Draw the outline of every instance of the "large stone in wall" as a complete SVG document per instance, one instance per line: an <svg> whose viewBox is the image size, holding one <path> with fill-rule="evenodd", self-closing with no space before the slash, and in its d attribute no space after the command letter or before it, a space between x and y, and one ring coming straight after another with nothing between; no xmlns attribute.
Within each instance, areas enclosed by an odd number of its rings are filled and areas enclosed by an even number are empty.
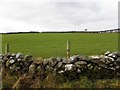
<svg viewBox="0 0 120 90"><path fill-rule="evenodd" d="M112 57L104 56L99 60L103 63L108 64L109 64L114 62L115 61Z"/></svg>
<svg viewBox="0 0 120 90"><path fill-rule="evenodd" d="M86 65L88 63L85 61L79 61L75 62L75 65Z"/></svg>
<svg viewBox="0 0 120 90"><path fill-rule="evenodd" d="M8 67L12 65L16 62L16 60L11 58L12 59L8 59L6 63L6 67Z"/></svg>
<svg viewBox="0 0 120 90"><path fill-rule="evenodd" d="M48 59L44 59L43 62L44 65L46 65L50 62L49 61Z"/></svg>
<svg viewBox="0 0 120 90"><path fill-rule="evenodd" d="M32 56L30 55L25 55L24 60L25 61L32 61Z"/></svg>
<svg viewBox="0 0 120 90"><path fill-rule="evenodd" d="M87 62L83 61L77 61L77 63L76 61L74 65L79 69L85 69L87 64Z"/></svg>
<svg viewBox="0 0 120 90"><path fill-rule="evenodd" d="M118 57L116 61L116 62L120 64L120 57Z"/></svg>
<svg viewBox="0 0 120 90"><path fill-rule="evenodd" d="M115 59L116 60L119 56L118 52L114 52L112 53L111 53L107 56L110 57L111 57Z"/></svg>
<svg viewBox="0 0 120 90"><path fill-rule="evenodd" d="M76 70L76 66L73 64L66 64L65 67L65 71L72 71Z"/></svg>
<svg viewBox="0 0 120 90"><path fill-rule="evenodd" d="M64 62L58 62L57 67L60 68L62 67L63 63Z"/></svg>
<svg viewBox="0 0 120 90"><path fill-rule="evenodd" d="M107 56L112 52L108 51L103 54L106 56Z"/></svg>
<svg viewBox="0 0 120 90"><path fill-rule="evenodd" d="M45 69L50 72L54 70L53 69L51 66L47 65L46 65Z"/></svg>
<svg viewBox="0 0 120 90"><path fill-rule="evenodd" d="M43 72L43 70L42 65L39 65L39 67L38 65L36 69L37 75L41 76Z"/></svg>
<svg viewBox="0 0 120 90"><path fill-rule="evenodd" d="M49 59L48 62L49 60L49 65L53 67L58 63L57 59L52 57L53 58L49 58Z"/></svg>
<svg viewBox="0 0 120 90"><path fill-rule="evenodd" d="M58 62L56 66L53 68L57 71L64 70L64 66L65 64L61 61L59 62Z"/></svg>
<svg viewBox="0 0 120 90"><path fill-rule="evenodd" d="M22 53L17 53L16 56L16 58L21 58L22 60L23 56Z"/></svg>
<svg viewBox="0 0 120 90"><path fill-rule="evenodd" d="M35 74L36 69L36 65L37 64L33 63L29 66L29 74Z"/></svg>
<svg viewBox="0 0 120 90"><path fill-rule="evenodd" d="M79 60L79 55L73 55L75 56L71 56L68 61L68 62L73 63Z"/></svg>
<svg viewBox="0 0 120 90"><path fill-rule="evenodd" d="M89 63L87 66L88 69L90 70L94 68L95 67L91 64L93 63Z"/></svg>
<svg viewBox="0 0 120 90"><path fill-rule="evenodd" d="M0 54L0 61L1 65L3 61L3 56L4 55Z"/></svg>
<svg viewBox="0 0 120 90"><path fill-rule="evenodd" d="M34 62L32 61L24 61L23 64L24 62L24 67L28 67Z"/></svg>
<svg viewBox="0 0 120 90"><path fill-rule="evenodd" d="M99 60L100 58L100 56L96 55L92 56L94 55L90 56L89 55L89 60Z"/></svg>
<svg viewBox="0 0 120 90"><path fill-rule="evenodd" d="M66 58L62 58L62 62L63 64L67 64L67 59Z"/></svg>
<svg viewBox="0 0 120 90"><path fill-rule="evenodd" d="M57 62L63 61L64 60L60 57L55 58L57 59Z"/></svg>
<svg viewBox="0 0 120 90"><path fill-rule="evenodd" d="M49 67L47 66L54 68L55 66L58 62L56 58L52 57L53 58L44 59L43 63L45 67L46 66Z"/></svg>
<svg viewBox="0 0 120 90"><path fill-rule="evenodd" d="M17 71L21 71L23 68L27 68L25 67L24 66L23 61L18 61L14 64L13 65L15 66L15 70Z"/></svg>

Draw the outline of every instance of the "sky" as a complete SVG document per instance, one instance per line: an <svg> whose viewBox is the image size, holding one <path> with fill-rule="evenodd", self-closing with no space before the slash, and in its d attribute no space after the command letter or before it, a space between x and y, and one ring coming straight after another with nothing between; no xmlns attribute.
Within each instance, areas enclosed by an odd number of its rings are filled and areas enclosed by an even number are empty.
<svg viewBox="0 0 120 90"><path fill-rule="evenodd" d="M106 30L118 28L118 1L120 0L0 0L0 33L11 32L19 32L38 31L83 31L86 29L88 29L88 31Z"/></svg>

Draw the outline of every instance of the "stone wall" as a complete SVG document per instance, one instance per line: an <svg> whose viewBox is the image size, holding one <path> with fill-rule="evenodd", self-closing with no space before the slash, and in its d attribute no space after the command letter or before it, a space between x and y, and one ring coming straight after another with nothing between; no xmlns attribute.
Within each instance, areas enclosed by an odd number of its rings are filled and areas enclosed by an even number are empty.
<svg viewBox="0 0 120 90"><path fill-rule="evenodd" d="M40 77L41 80L45 79L47 77L48 73L51 73L56 76L60 76L64 78L64 79L68 79L71 80L79 78L82 75L84 75L88 77L89 78L99 79L104 78L119 78L120 74L120 52L112 52L108 51L103 55L90 56L88 57L79 55L75 55L70 57L69 60L66 60L66 58L57 57L53 57L45 59L44 59L40 61L33 60L32 56L28 55L24 55L21 53L14 54L10 54L0 55L0 63L2 63L1 70L4 69L5 69L10 72L9 73L13 74L22 75L29 75L33 78L38 77Z"/></svg>

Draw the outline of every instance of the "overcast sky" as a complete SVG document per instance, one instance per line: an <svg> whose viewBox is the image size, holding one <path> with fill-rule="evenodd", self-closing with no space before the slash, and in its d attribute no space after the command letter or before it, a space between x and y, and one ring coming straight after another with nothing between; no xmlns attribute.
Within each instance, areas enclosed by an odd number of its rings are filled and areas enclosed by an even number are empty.
<svg viewBox="0 0 120 90"><path fill-rule="evenodd" d="M84 29L93 30L101 30L118 28L118 1L120 0L0 0L0 32L8 32L33 31L64 31L68 30L69 31L78 30L83 31Z"/></svg>

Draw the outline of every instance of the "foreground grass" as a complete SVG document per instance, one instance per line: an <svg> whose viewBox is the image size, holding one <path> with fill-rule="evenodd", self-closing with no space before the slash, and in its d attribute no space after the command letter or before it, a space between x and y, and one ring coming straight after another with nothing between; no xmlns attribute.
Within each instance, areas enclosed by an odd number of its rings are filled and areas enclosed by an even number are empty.
<svg viewBox="0 0 120 90"><path fill-rule="evenodd" d="M48 79L46 79L43 81L42 82L39 78L33 79L32 79L28 77L21 77L21 78L20 80L17 76L13 75L6 75L2 82L3 88L14 88L12 87L21 88L19 87L26 88L41 88L41 86L44 88L120 88L120 83L119 85L120 79L99 79L95 80L93 79L91 80L84 76L81 76L79 79L71 81L65 82L61 83L63 82L58 82L56 78L56 77L51 75L46 78Z"/></svg>
<svg viewBox="0 0 120 90"><path fill-rule="evenodd" d="M100 34L94 33L96 34L90 33L41 33L37 34L13 34L3 35L2 38L3 42L2 43L2 48L4 53L4 47L6 43L9 43L10 45L10 52L15 52L13 53L21 52L25 54L31 54L36 57L41 57L43 58L57 56L65 57L66 55L66 41L69 40L71 41L71 55L78 54L83 54L87 55L96 54L101 54L107 50L114 51L118 50L118 34L116 33L108 33Z"/></svg>
<svg viewBox="0 0 120 90"><path fill-rule="evenodd" d="M81 79L70 82L63 83L60 87L61 88L120 88L120 86L118 82L120 81L119 79L110 79L96 80L89 80L88 78L84 77L81 78Z"/></svg>

